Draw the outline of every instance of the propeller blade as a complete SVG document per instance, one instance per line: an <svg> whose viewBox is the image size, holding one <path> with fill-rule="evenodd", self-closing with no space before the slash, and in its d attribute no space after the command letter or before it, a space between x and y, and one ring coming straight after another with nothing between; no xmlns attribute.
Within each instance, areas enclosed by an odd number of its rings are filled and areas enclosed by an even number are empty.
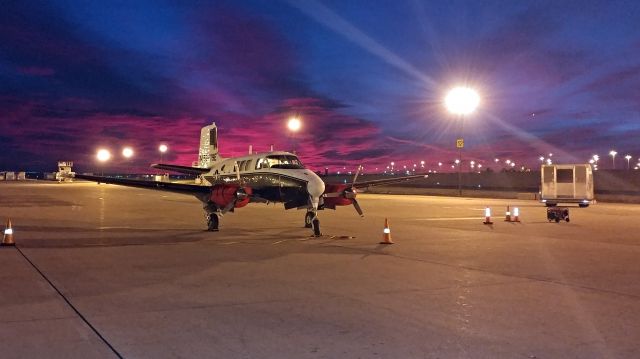
<svg viewBox="0 0 640 359"><path fill-rule="evenodd" d="M352 201L353 205L357 212L361 217L365 217L364 216L363 212L359 204L356 199L352 199Z"/></svg>
<svg viewBox="0 0 640 359"><path fill-rule="evenodd" d="M362 169L362 165L359 165L356 172L352 182L351 184L353 185L356 181Z"/></svg>

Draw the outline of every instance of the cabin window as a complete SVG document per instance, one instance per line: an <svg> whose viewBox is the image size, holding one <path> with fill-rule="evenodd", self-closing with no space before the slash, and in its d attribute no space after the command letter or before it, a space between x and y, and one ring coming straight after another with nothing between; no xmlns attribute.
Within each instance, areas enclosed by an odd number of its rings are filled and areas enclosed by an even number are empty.
<svg viewBox="0 0 640 359"><path fill-rule="evenodd" d="M243 168L243 171L245 171L249 170L252 160L247 160Z"/></svg>
<svg viewBox="0 0 640 359"><path fill-rule="evenodd" d="M226 165L222 165L221 169L220 167L220 172L224 172L224 170Z"/></svg>

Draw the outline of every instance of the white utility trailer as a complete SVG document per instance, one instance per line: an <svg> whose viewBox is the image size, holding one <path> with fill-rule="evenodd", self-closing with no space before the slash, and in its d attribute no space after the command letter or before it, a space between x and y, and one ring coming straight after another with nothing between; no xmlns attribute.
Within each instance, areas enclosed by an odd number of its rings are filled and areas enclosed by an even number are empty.
<svg viewBox="0 0 640 359"><path fill-rule="evenodd" d="M541 170L541 201L550 207L555 206L559 203L578 203L580 207L586 207L594 200L594 190L593 171L590 164L567 164L559 165L542 165Z"/></svg>

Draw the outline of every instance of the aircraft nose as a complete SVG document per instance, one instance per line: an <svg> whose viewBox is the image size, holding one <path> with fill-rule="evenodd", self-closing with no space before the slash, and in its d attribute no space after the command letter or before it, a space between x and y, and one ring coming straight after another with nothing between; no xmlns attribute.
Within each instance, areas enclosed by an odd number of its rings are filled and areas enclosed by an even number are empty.
<svg viewBox="0 0 640 359"><path fill-rule="evenodd" d="M325 189L325 185L321 178L320 179L317 175L313 174L309 179L308 183L307 184L307 190L309 194L312 198L317 199L324 193Z"/></svg>

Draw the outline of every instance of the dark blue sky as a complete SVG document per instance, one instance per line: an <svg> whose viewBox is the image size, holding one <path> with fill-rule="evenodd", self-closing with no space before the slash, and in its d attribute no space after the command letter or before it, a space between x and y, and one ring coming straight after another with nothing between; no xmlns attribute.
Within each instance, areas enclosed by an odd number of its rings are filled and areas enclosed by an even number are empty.
<svg viewBox="0 0 640 359"><path fill-rule="evenodd" d="M624 154L632 154L634 163L640 152L640 1L200 1L153 1L8 1L0 14L0 169L53 170L58 159L74 159L81 170L94 169L96 148L104 146L118 153L125 144L136 148L136 158L126 163L117 156L110 164L113 170L141 169L158 160L157 145L165 141L171 149L164 160L189 165L197 156L199 127L214 121L219 125L221 151L225 157L244 153L250 143L260 152L273 143L277 149L290 149L293 143L285 127L286 118L297 113L303 120L303 129L294 137L302 158L311 168L350 166L385 167L391 161L404 165L425 160L429 169L439 162L450 163L456 158L455 140L461 128L443 106L444 94L455 84L475 86L482 98L478 111L464 120L465 159L490 164L497 157L536 167L538 155L552 152L558 162L586 162L594 153L606 158L610 149L617 149L621 168Z"/></svg>

